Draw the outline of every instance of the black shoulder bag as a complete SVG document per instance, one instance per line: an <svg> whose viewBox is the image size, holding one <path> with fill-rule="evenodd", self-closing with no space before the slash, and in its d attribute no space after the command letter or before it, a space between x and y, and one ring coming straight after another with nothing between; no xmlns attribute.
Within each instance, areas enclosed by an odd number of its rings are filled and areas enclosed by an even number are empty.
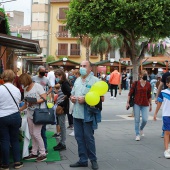
<svg viewBox="0 0 170 170"><path fill-rule="evenodd" d="M137 88L137 85L138 81L136 81L135 84L135 88L133 93L131 94L129 102L130 107L133 107L134 105L134 101Z"/></svg>
<svg viewBox="0 0 170 170"><path fill-rule="evenodd" d="M46 124L56 124L56 121L53 108L48 108L47 103L47 101L43 98L41 97L44 101L46 105L46 108L40 108L41 103L40 105L39 103L39 108L37 108L34 110L33 119L33 123L36 124L43 124L41 125Z"/></svg>

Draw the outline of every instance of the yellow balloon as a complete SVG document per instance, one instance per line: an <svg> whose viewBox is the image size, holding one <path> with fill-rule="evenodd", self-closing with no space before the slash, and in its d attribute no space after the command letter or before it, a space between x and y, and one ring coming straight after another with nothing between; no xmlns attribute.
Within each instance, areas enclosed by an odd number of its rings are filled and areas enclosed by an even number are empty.
<svg viewBox="0 0 170 170"><path fill-rule="evenodd" d="M93 106L97 105L99 103L100 99L100 98L99 94L93 91L92 92L88 92L85 96L85 100L88 105Z"/></svg>
<svg viewBox="0 0 170 170"><path fill-rule="evenodd" d="M47 104L48 108L51 108L55 105L52 103L48 102Z"/></svg>
<svg viewBox="0 0 170 170"><path fill-rule="evenodd" d="M108 84L105 82L103 81L99 81L94 84L93 85L90 90L90 92L93 91L99 94L99 96L101 96L105 94L108 90Z"/></svg>

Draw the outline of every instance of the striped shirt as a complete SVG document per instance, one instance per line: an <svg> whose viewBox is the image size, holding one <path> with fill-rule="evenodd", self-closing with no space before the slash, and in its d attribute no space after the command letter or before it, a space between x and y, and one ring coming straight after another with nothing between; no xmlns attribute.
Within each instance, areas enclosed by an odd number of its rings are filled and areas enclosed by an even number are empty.
<svg viewBox="0 0 170 170"><path fill-rule="evenodd" d="M64 101L64 95L61 89L62 88L59 89L57 95L58 93L58 97L56 103L57 104L59 104Z"/></svg>
<svg viewBox="0 0 170 170"><path fill-rule="evenodd" d="M170 89L168 88L169 89L162 90L158 97L157 101L163 103L162 116L170 116Z"/></svg>

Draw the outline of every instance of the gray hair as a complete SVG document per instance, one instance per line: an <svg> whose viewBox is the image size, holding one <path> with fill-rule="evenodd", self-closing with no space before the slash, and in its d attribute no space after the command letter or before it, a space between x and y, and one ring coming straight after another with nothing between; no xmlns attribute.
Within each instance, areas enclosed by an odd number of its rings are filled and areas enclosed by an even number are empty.
<svg viewBox="0 0 170 170"><path fill-rule="evenodd" d="M39 72L40 69L45 69L45 67L44 66L40 66L37 68L37 72Z"/></svg>

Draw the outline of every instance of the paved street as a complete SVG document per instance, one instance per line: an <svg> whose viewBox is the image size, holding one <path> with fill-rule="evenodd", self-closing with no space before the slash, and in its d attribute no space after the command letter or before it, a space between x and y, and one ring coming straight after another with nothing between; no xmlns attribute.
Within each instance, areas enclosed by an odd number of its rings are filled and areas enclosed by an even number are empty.
<svg viewBox="0 0 170 170"><path fill-rule="evenodd" d="M103 105L102 119L104 120L99 124L99 128L95 131L95 135L97 152L98 161L100 170L170 170L170 160L165 159L163 156L164 147L163 146L163 140L160 136L162 131L161 130L162 123L161 118L156 122L152 121L153 111L150 114L149 120L147 125L145 129L144 128L145 137L142 138L141 141L135 141L134 125L133 118L127 116L131 115L132 109L127 110L125 109L127 98L128 91L123 91L122 95L118 95L116 100L110 100L110 93L105 94L105 101ZM66 144L67 146L67 150L60 152L61 157L62 161L47 163L46 162L40 163L24 163L23 170L68 170L75 169L69 167L69 163L74 163L78 160L77 151L77 145L74 137L67 135L67 140ZM74 168L77 170L87 170L91 169L91 163L89 162L88 168ZM54 131L55 127L50 127L49 130ZM67 130L67 134L71 133L71 130ZM155 110L155 105L153 102L153 110ZM161 117L161 113L159 113L159 119Z"/></svg>

